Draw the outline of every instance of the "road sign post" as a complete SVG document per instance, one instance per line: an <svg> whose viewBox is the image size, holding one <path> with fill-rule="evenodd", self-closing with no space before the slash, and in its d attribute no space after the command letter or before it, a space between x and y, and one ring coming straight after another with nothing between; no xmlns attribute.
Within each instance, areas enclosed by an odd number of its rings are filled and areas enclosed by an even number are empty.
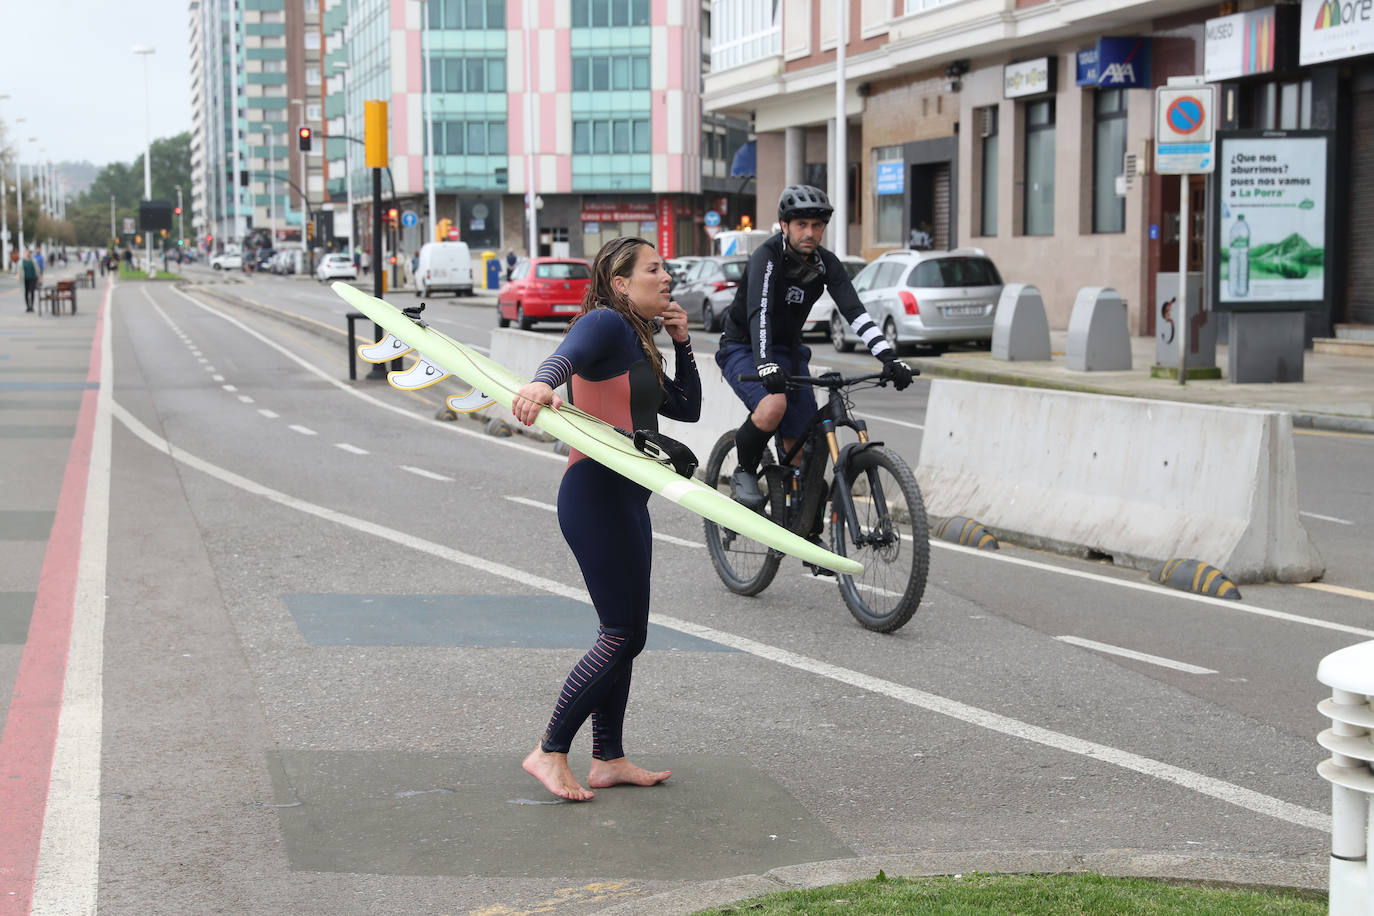
<svg viewBox="0 0 1374 916"><path fill-rule="evenodd" d="M1167 85L1156 89L1155 169L1158 174L1180 174L1179 289L1176 314L1180 316L1178 379L1180 385L1186 384L1189 337L1189 315L1187 301L1187 279L1188 245L1190 235L1188 177L1193 174L1209 174L1214 171L1216 155L1215 119L1215 89L1197 77L1172 77Z"/></svg>

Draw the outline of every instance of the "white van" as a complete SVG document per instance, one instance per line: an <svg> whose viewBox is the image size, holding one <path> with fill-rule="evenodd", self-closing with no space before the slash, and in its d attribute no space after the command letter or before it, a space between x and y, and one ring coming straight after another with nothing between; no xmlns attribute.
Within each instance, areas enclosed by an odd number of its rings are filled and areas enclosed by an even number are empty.
<svg viewBox="0 0 1374 916"><path fill-rule="evenodd" d="M415 295L419 297L442 291L451 291L458 295L473 295L473 282L471 258L469 246L461 241L428 242L421 247L415 277Z"/></svg>
<svg viewBox="0 0 1374 916"><path fill-rule="evenodd" d="M759 230L728 230L717 233L712 242L713 255L721 256L733 256L750 254L775 234Z"/></svg>

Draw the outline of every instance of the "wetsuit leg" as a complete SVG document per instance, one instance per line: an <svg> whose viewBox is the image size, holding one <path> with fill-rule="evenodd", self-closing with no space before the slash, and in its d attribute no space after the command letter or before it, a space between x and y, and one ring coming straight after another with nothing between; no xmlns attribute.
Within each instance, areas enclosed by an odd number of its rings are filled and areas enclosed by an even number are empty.
<svg viewBox="0 0 1374 916"><path fill-rule="evenodd" d="M603 760L623 756L620 746L620 730L628 694L633 658L642 650L647 632L651 538L647 507L648 491L587 458L569 466L560 489L558 511L562 531L577 560L600 621L596 643L570 672L540 746L547 752L567 753L574 736L589 715L596 714L597 747Z"/></svg>

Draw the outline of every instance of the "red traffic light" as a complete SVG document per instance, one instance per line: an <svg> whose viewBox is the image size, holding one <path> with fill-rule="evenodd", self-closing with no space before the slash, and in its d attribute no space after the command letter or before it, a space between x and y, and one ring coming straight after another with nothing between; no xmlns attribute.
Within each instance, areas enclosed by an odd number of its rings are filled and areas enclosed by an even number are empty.
<svg viewBox="0 0 1374 916"><path fill-rule="evenodd" d="M174 208L174 214L177 215L181 215L182 213L182 208L179 206Z"/></svg>
<svg viewBox="0 0 1374 916"><path fill-rule="evenodd" d="M303 126L298 129L299 147L300 151L311 151L312 128Z"/></svg>
<svg viewBox="0 0 1374 916"><path fill-rule="evenodd" d="M397 256L393 254L389 259L391 264L395 265L397 262Z"/></svg>
<svg viewBox="0 0 1374 916"><path fill-rule="evenodd" d="M392 208L388 210L388 219L394 222L398 219L398 208Z"/></svg>
<svg viewBox="0 0 1374 916"><path fill-rule="evenodd" d="M207 245L212 243L213 239L212 235L207 234L205 238Z"/></svg>

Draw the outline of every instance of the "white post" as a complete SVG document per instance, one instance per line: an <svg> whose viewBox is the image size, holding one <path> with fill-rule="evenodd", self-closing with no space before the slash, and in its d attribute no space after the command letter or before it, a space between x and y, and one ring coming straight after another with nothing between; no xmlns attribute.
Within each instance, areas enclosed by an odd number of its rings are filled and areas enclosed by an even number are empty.
<svg viewBox="0 0 1374 916"><path fill-rule="evenodd" d="M151 199L150 155L151 143L150 95L147 58L155 49L149 46L135 46L134 53L143 56L145 81L145 145L144 168L144 201ZM145 243L146 268L150 279L156 277L156 270L153 263L152 254L151 231L142 227Z"/></svg>
<svg viewBox="0 0 1374 916"><path fill-rule="evenodd" d="M22 176L20 163L16 157L15 169L16 183L18 230L18 235L19 251L22 257L26 252L26 247L23 226Z"/></svg>
<svg viewBox="0 0 1374 916"><path fill-rule="evenodd" d="M7 212L7 190L3 176L0 176L0 270L8 272L10 268L10 263L8 255L8 235Z"/></svg>
<svg viewBox="0 0 1374 916"><path fill-rule="evenodd" d="M848 0L836 0L837 18L836 49L835 144L833 158L835 173L831 183L836 192L832 201L833 207L831 249L836 256L843 258L847 253L847 118L845 104L845 49L847 34Z"/></svg>
<svg viewBox="0 0 1374 916"><path fill-rule="evenodd" d="M1180 385L1186 385L1187 360L1189 341L1189 318L1187 298L1187 280L1188 248L1190 232L1189 221L1189 174L1180 174L1180 239L1178 276L1177 319L1180 330L1179 334L1180 348L1178 362L1178 381Z"/></svg>
<svg viewBox="0 0 1374 916"><path fill-rule="evenodd" d="M1367 916L1374 913L1374 885L1371 881L1368 853L1374 840L1374 735L1370 727L1374 701L1374 640L1346 647L1324 657L1318 665L1317 680L1331 688L1331 697L1319 704L1319 711L1331 720L1331 727L1318 734L1318 743L1331 754L1316 767L1320 776L1332 784L1331 845L1328 906L1331 916Z"/></svg>
<svg viewBox="0 0 1374 916"><path fill-rule="evenodd" d="M529 230L528 253L531 258L538 256L538 231L535 154L534 133L534 89L532 81L533 29L529 0L522 0L522 25L524 32L524 52L525 94L524 119L525 149L527 168L526 206Z"/></svg>
<svg viewBox="0 0 1374 916"><path fill-rule="evenodd" d="M110 233L111 243L114 244L117 238L116 227L116 200L114 195L111 195L110 202Z"/></svg>
<svg viewBox="0 0 1374 916"><path fill-rule="evenodd" d="M426 169L426 180L428 192L428 218L421 236L421 244L436 239L437 216L436 207L436 193L433 170L434 148L434 130L432 105L433 85L430 52L430 42L428 26L428 2L421 2L422 27L423 77L427 142Z"/></svg>

